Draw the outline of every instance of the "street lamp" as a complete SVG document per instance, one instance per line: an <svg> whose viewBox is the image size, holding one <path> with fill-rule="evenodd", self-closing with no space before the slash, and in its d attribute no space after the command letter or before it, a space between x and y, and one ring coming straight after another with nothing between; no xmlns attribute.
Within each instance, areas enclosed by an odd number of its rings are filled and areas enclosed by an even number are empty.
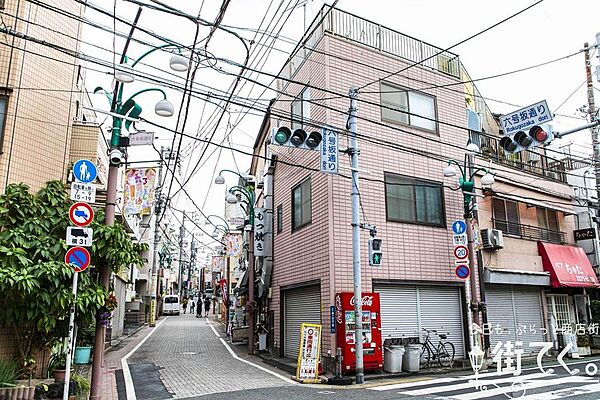
<svg viewBox="0 0 600 400"><path fill-rule="evenodd" d="M224 171L237 175L244 183L244 187L240 186L234 186L229 189L225 200L229 204L234 204L238 203L237 192L245 197L248 207L247 212L249 219L248 262L248 304L251 306L247 308L249 329L248 330L248 350L250 354L254 354L254 333L255 329L254 312L254 295L255 273L254 246L254 234L253 230L254 220L254 204L255 200L254 189L254 177L249 175L243 176L235 171L224 169L219 172L218 176L214 180L215 184L224 184L225 180L222 175Z"/></svg>

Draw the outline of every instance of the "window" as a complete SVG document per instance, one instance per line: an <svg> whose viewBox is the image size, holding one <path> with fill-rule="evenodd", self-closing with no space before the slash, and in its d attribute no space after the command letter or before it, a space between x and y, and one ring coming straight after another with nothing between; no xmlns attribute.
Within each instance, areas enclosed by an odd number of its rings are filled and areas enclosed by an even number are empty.
<svg viewBox="0 0 600 400"><path fill-rule="evenodd" d="M540 240L547 241L555 243L562 243L558 220L558 216L556 211L540 207L536 208L538 222L538 226L543 229L540 229Z"/></svg>
<svg viewBox="0 0 600 400"><path fill-rule="evenodd" d="M382 120L390 121L408 125L431 131L437 131L436 114L436 109L435 98L432 96L412 91L385 83L380 84L382 110L381 110Z"/></svg>
<svg viewBox="0 0 600 400"><path fill-rule="evenodd" d="M277 232L278 234L282 232L283 228L283 205L279 205L277 208Z"/></svg>
<svg viewBox="0 0 600 400"><path fill-rule="evenodd" d="M292 190L292 207L293 211L292 216L292 230L296 230L310 223L311 221L311 182L309 178L294 188Z"/></svg>
<svg viewBox="0 0 600 400"><path fill-rule="evenodd" d="M568 295L548 295L547 297L548 311L549 315L552 315L556 321L556 326L560 329L570 326L574 321L574 317L571 312L572 308L571 299Z"/></svg>
<svg viewBox="0 0 600 400"><path fill-rule="evenodd" d="M436 182L431 182L419 180L412 178L386 173L385 176L386 212L388 221L407 222L426 224L438 226L445 226L445 222L442 185Z"/></svg>
<svg viewBox="0 0 600 400"><path fill-rule="evenodd" d="M493 212L495 223L495 228L500 230L505 233L521 236L521 228L518 209L518 203L513 201L505 200L494 198L493 201Z"/></svg>
<svg viewBox="0 0 600 400"><path fill-rule="evenodd" d="M4 138L4 133L6 117L7 113L8 97L4 96L0 96L0 154L2 151L2 146ZM2 0L0 0L1 3Z"/></svg>
<svg viewBox="0 0 600 400"><path fill-rule="evenodd" d="M304 121L310 118L310 109L309 105L310 93L308 88L303 91L300 94L291 104L291 117L292 119L291 124L292 130L300 128L304 125Z"/></svg>
<svg viewBox="0 0 600 400"><path fill-rule="evenodd" d="M5 7L5 0L0 0L0 9L4 9Z"/></svg>

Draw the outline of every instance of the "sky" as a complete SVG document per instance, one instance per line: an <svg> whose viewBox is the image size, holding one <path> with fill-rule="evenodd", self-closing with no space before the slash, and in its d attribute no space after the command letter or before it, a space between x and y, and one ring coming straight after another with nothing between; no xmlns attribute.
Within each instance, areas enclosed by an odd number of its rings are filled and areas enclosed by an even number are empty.
<svg viewBox="0 0 600 400"><path fill-rule="evenodd" d="M536 65L572 54L583 48L584 42L595 43L595 34L600 31L600 0L544 0L517 16L457 46L462 41L536 2L532 0L477 1L463 0L446 1L436 0L339 0L336 7L437 46L457 53L472 78L476 80ZM587 124L579 109L587 103L584 57L582 53L569 58L522 72L476 81L477 87L495 113L506 113L545 99L555 116L554 130L562 131ZM276 75L304 30L304 19L310 21L323 4L323 0L231 0L220 24L246 39L255 41L250 47L250 63L257 69ZM161 38L187 46L199 40L200 66L196 71L193 90L203 93L230 92L239 67L216 59L228 59L239 64L244 62L246 52L242 42L231 33L217 30L211 35L208 27L197 28L188 19L143 7L134 38L153 45L161 44ZM157 91L135 97L144 110L142 116L171 130L176 129L250 153L262 119L261 113L231 103L218 126L214 126L220 109L200 95L191 99L188 108L179 91L163 88L175 108L175 115L169 119L154 116L152 109L161 96ZM226 188L235 184L238 178L229 172L224 174L227 185L215 185L212 180L222 168L242 172L249 168L250 156L211 145L198 163L203 148L200 143L184 137L180 149L180 169L187 193L179 192L173 200L173 206L180 210L194 211L197 205L207 215L224 213ZM86 18L103 26L105 30L84 25L81 52L110 63L118 62L125 39L112 34L113 30L127 36L130 26L92 9L87 9ZM169 71L170 54L158 51L143 59L136 68L136 72L152 76L126 85L124 97L147 87L160 87L160 82L167 80L183 85L187 74ZM172 0L165 3L188 14L213 22L219 13L221 0ZM591 153L589 130L555 142L552 147L583 157ZM130 22L134 19L138 6L130 1L95 0L89 2ZM240 95L256 100L255 107L263 110L274 92L242 80L236 88ZM106 68L88 62L86 85L91 92L97 86L112 88L112 76ZM155 147L178 147L180 135L173 140L173 133L148 124L139 124L137 128L156 132ZM141 162L135 166L156 165L157 153L149 145L130 149L129 161ZM126 54L133 60L149 49L148 45L132 42ZM109 105L103 95L92 95L94 107L109 110ZM272 86L272 78L265 75L249 74L264 85ZM600 105L600 85L594 76L594 93ZM253 31L260 27L262 31L278 32L278 38ZM592 57L592 68L599 64L596 50ZM169 193L174 194L180 186L174 182ZM99 114L99 120L110 124L110 119ZM204 219L197 213L198 224L204 227ZM203 241L209 244L210 238L205 235ZM145 0L145 4L158 4L150 0ZM169 178L163 193L169 190Z"/></svg>

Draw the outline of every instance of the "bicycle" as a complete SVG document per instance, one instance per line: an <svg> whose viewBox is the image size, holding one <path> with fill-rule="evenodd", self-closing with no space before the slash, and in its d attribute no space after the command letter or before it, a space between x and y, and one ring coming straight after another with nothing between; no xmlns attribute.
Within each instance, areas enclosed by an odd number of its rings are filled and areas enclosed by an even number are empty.
<svg viewBox="0 0 600 400"><path fill-rule="evenodd" d="M446 341L448 333L442 333L435 330L430 330L422 328L426 333L425 340L421 345L423 346L420 359L420 366L422 369L430 367L429 366L431 359L437 360L441 367L449 367L453 364L455 353L455 346L450 342ZM431 333L435 334L440 338L437 349L430 338Z"/></svg>

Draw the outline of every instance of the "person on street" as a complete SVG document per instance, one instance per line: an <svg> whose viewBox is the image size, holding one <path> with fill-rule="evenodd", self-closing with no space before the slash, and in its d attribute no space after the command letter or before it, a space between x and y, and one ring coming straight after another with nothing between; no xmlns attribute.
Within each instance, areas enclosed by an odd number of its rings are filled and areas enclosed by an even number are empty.
<svg viewBox="0 0 600 400"><path fill-rule="evenodd" d="M204 303L205 316L208 317L209 315L210 308L211 302L210 296L205 296Z"/></svg>
<svg viewBox="0 0 600 400"><path fill-rule="evenodd" d="M193 314L194 314L195 308L195 303L192 299L190 302L190 313Z"/></svg>
<svg viewBox="0 0 600 400"><path fill-rule="evenodd" d="M188 302L188 300L185 296L182 302L183 308L183 313L186 314Z"/></svg>
<svg viewBox="0 0 600 400"><path fill-rule="evenodd" d="M201 318L202 316L203 303L204 295L203 295L199 298L198 302L196 314L196 317Z"/></svg>

